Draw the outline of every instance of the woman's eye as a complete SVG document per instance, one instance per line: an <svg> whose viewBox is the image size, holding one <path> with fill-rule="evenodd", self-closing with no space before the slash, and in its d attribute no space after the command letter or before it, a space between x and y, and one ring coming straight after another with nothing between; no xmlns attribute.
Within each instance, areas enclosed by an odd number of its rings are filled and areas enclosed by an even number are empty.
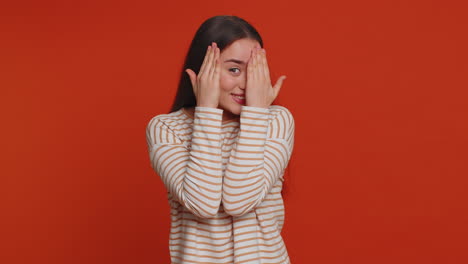
<svg viewBox="0 0 468 264"><path fill-rule="evenodd" d="M239 68L230 68L229 71L230 71L237 74L238 72L239 74L240 70Z"/></svg>

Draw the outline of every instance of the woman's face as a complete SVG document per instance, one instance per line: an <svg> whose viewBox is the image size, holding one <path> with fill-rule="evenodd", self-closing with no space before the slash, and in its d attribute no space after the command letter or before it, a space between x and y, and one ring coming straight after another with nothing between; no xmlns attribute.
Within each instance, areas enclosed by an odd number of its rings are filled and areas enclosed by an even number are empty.
<svg viewBox="0 0 468 264"><path fill-rule="evenodd" d="M245 92L247 76L247 64L250 58L252 49L255 47L261 47L258 41L251 39L244 38L235 41L223 50L220 54L221 71L220 74L220 84L221 92L220 90L219 108L224 109L224 116L227 120L231 119L235 116L240 114L242 105L245 105ZM242 98L237 98L233 95L238 95Z"/></svg>

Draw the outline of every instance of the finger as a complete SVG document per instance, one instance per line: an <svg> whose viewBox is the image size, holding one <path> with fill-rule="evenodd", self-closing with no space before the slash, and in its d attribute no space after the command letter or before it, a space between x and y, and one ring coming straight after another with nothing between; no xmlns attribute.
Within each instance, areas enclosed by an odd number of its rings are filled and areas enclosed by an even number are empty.
<svg viewBox="0 0 468 264"><path fill-rule="evenodd" d="M284 76L279 77L276 83L273 88L275 92L275 96L277 96L282 86L283 82L286 78L286 76L282 75Z"/></svg>
<svg viewBox="0 0 468 264"><path fill-rule="evenodd" d="M210 64L214 49L213 48L213 43L211 43L209 47L208 46L209 51L206 56L205 59L205 61L203 69L203 76L209 74ZM199 75L200 77L200 74Z"/></svg>
<svg viewBox="0 0 468 264"><path fill-rule="evenodd" d="M192 86L194 92L196 95L196 75L194 71L190 69L187 69L185 70L186 72L189 76Z"/></svg>
<svg viewBox="0 0 468 264"><path fill-rule="evenodd" d="M216 85L219 84L220 79L221 65L220 61L219 60L220 54L219 54L220 52L218 48L218 55L215 63L214 80L214 81Z"/></svg>
<svg viewBox="0 0 468 264"><path fill-rule="evenodd" d="M207 77L209 77L211 73L212 69L213 60L215 49L213 41L210 49L210 53L207 59L207 62L205 68L205 72Z"/></svg>
<svg viewBox="0 0 468 264"><path fill-rule="evenodd" d="M251 63L252 62L248 63L247 67L246 82L246 89L250 89L249 88L253 79L253 71L252 69L253 67Z"/></svg>
<svg viewBox="0 0 468 264"><path fill-rule="evenodd" d="M270 75L269 68L266 56L266 50L264 49L262 49L262 57L263 67L264 65L263 69L265 76L268 82L271 83L270 79Z"/></svg>
<svg viewBox="0 0 468 264"><path fill-rule="evenodd" d="M253 55L253 60L254 68L256 71L258 64L257 49L255 47Z"/></svg>
<svg viewBox="0 0 468 264"><path fill-rule="evenodd" d="M190 69L187 69L185 70L186 72L189 76L191 82L193 86L196 84L196 75L194 71Z"/></svg>
<svg viewBox="0 0 468 264"><path fill-rule="evenodd" d="M257 48L256 54L257 53L256 57L258 67L257 68L257 76L260 78L264 77L264 73L263 66L264 68L262 57L262 52L260 48Z"/></svg>
<svg viewBox="0 0 468 264"><path fill-rule="evenodd" d="M253 75L253 70L254 66L253 65L253 52L255 51L251 50L251 55L247 64L247 80L252 79Z"/></svg>
<svg viewBox="0 0 468 264"><path fill-rule="evenodd" d="M257 54L255 48L252 50L251 69L251 78L253 79L257 79Z"/></svg>
<svg viewBox="0 0 468 264"><path fill-rule="evenodd" d="M207 62L209 55L211 52L211 46L212 45L208 46L204 59L198 74L199 76L204 72Z"/></svg>
<svg viewBox="0 0 468 264"><path fill-rule="evenodd" d="M212 66L210 70L210 74L209 77L210 79L214 78L214 74L216 67L217 60L219 56L219 49L215 43L213 51Z"/></svg>
<svg viewBox="0 0 468 264"><path fill-rule="evenodd" d="M218 53L216 61L215 73L215 77L216 81L220 82L219 81L221 72L221 67L220 54L220 50L218 47Z"/></svg>

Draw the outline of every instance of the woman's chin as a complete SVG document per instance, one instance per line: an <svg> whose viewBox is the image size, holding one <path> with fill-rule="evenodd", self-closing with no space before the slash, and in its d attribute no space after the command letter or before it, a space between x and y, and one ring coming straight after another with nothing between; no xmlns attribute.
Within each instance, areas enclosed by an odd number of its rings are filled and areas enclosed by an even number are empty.
<svg viewBox="0 0 468 264"><path fill-rule="evenodd" d="M232 111L229 111L234 115L240 115L241 113L242 107L241 105L237 105L233 107L232 106Z"/></svg>

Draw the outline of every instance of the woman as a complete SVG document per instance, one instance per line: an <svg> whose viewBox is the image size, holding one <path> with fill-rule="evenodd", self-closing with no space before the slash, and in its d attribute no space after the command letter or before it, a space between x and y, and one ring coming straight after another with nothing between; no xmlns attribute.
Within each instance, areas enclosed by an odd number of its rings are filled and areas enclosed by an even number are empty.
<svg viewBox="0 0 468 264"><path fill-rule="evenodd" d="M198 30L188 51L174 104L170 113L156 116L149 121L146 132L148 147L152 166L166 186L171 210L170 254L172 263L289 263L288 253L280 233L284 222L284 208L281 194L284 171L289 161L294 146L294 118L285 107L271 104L278 94L285 76L281 76L272 87L262 39L256 30L244 20L235 16L216 16L205 21Z"/></svg>

